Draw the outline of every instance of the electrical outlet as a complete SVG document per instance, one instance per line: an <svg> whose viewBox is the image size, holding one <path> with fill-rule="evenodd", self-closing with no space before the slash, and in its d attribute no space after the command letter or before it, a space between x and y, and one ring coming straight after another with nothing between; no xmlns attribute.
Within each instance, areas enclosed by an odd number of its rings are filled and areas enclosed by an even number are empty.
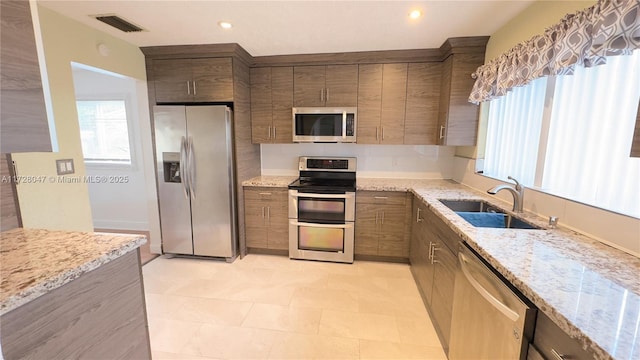
<svg viewBox="0 0 640 360"><path fill-rule="evenodd" d="M73 159L58 159L60 160L56 160L56 165L57 173L58 175L62 175L73 174L75 171L74 166Z"/></svg>

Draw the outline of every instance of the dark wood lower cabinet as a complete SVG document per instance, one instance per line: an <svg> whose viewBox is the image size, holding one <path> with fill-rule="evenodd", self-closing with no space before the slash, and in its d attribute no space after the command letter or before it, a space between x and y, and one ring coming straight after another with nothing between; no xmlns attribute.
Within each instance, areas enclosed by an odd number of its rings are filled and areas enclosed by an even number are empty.
<svg viewBox="0 0 640 360"><path fill-rule="evenodd" d="M150 346L140 264L138 251L133 251L96 269L82 275L77 279L5 314L0 317L2 336L2 351L5 360L20 359L151 359Z"/></svg>
<svg viewBox="0 0 640 360"><path fill-rule="evenodd" d="M411 235L411 245L410 260L412 273L439 337L444 350L448 352L451 327L453 300L453 293L457 263L457 243L462 240L419 199L414 196L413 205Z"/></svg>
<svg viewBox="0 0 640 360"><path fill-rule="evenodd" d="M410 208L410 199L405 192L359 191L356 194L355 252L356 255L390 257L407 259L409 252L409 231L407 219L407 214Z"/></svg>

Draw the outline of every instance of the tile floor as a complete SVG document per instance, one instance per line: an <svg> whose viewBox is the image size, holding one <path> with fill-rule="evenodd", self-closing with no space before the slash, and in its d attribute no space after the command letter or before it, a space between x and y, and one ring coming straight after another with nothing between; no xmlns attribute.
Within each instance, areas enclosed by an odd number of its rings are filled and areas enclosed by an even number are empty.
<svg viewBox="0 0 640 360"><path fill-rule="evenodd" d="M208 260L160 257L145 265L143 271L153 359L446 359L436 334L411 275L408 265L357 261L353 264L341 264L291 260L285 257L252 254L231 264Z"/></svg>

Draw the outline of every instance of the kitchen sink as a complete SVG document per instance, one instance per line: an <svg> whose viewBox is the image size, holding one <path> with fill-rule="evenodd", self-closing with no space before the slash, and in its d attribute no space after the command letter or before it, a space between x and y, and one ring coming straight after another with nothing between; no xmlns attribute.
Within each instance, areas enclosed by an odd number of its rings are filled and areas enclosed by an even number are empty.
<svg viewBox="0 0 640 360"><path fill-rule="evenodd" d="M473 212L496 213L504 213L503 210L492 205L485 201L477 200L441 200L439 201L452 210L456 212Z"/></svg>
<svg viewBox="0 0 640 360"><path fill-rule="evenodd" d="M479 200L439 200L446 206L455 212L472 225L476 227L497 228L524 229L541 229L541 228L511 215L507 214L503 210L492 205L487 202Z"/></svg>

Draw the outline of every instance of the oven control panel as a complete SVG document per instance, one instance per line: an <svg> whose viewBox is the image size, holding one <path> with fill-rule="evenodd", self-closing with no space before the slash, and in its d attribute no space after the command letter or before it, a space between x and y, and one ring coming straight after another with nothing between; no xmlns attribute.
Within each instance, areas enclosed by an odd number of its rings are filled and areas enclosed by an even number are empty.
<svg viewBox="0 0 640 360"><path fill-rule="evenodd" d="M356 158L336 158L314 157L300 157L299 162L299 170L302 171L310 170L337 171L350 171L355 172L356 162Z"/></svg>

